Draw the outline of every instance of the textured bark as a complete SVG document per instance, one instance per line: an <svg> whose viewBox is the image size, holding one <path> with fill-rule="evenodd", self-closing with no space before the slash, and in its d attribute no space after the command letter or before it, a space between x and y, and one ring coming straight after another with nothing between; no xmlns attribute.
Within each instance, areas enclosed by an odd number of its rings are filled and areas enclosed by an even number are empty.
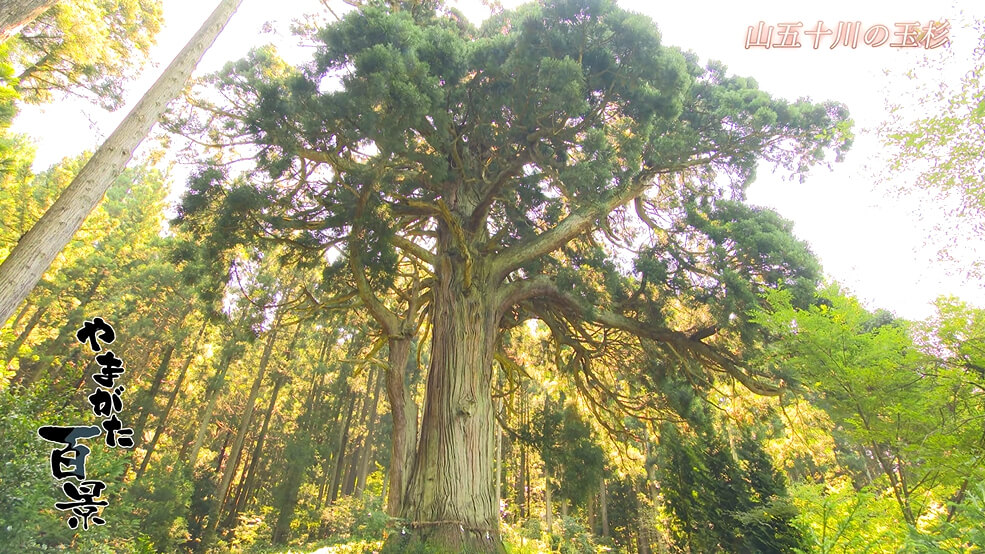
<svg viewBox="0 0 985 554"><path fill-rule="evenodd" d="M488 271L464 261L448 228L439 230L432 296L432 343L421 435L402 511L409 533L392 535L385 546L385 551L412 551L424 547L439 551L466 552L504 552L499 535L493 471L494 431L495 424L491 394L491 373L497 328L497 306L492 305L495 292L488 282Z"/></svg>
<svg viewBox="0 0 985 554"><path fill-rule="evenodd" d="M35 19L55 4L57 0L6 0L0 8L0 44L18 34L21 28Z"/></svg>
<svg viewBox="0 0 985 554"><path fill-rule="evenodd" d="M75 234L91 211L96 207L114 180L119 177L135 150L164 111L168 103L180 94L195 67L241 3L241 0L222 0L216 9L147 92L102 145L97 150L68 187L32 228L20 240L0 266L0 322L7 321L15 309L28 295L58 254Z"/></svg>
<svg viewBox="0 0 985 554"><path fill-rule="evenodd" d="M496 425L495 447L496 457L496 494L495 501L496 509L500 510L502 503L503 458L503 435L501 426ZM499 413L501 402L496 402L496 409Z"/></svg>

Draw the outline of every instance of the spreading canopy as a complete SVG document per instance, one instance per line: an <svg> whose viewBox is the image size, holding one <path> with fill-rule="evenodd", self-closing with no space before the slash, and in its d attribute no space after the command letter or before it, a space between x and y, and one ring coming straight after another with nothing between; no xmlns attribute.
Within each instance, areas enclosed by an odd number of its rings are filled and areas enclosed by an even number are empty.
<svg viewBox="0 0 985 554"><path fill-rule="evenodd" d="M248 151L255 164L241 176L214 165L194 178L178 219L210 230L219 250L259 239L292 245L299 260L327 266L321 290L354 289L386 329L396 308L410 305L429 284L440 248L463 272L462 288L484 294L495 290L504 328L533 317L547 322L559 347L558 367L577 369L600 391L606 386L589 362L626 349L644 349L651 360L683 360L727 372L760 393L776 392L775 385L759 381L741 366L743 353L758 336L746 316L764 288L789 287L807 302L817 278L817 265L804 245L791 237L791 225L772 212L741 203L761 159L799 175L829 154L839 158L852 141L847 110L837 103L785 102L758 89L755 80L728 75L721 64L698 65L695 55L662 45L654 22L604 0L554 1L526 5L493 16L477 29L457 13L434 3L370 3L311 35L318 45L313 61L295 69L279 59L272 48L259 49L213 76L214 93L199 94L174 122L201 142Z"/></svg>

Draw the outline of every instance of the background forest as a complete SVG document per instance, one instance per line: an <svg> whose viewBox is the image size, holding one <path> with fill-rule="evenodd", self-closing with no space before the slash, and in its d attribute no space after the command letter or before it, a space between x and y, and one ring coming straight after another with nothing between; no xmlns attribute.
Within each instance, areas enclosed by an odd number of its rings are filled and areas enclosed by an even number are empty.
<svg viewBox="0 0 985 554"><path fill-rule="evenodd" d="M662 43L652 21L604 0L548 0L508 10L492 5L490 19L474 25L452 5L426 1L326 5L325 23L299 19L294 30L312 56L296 67L265 45L192 82L164 113L157 142L115 174L104 196L0 331L0 552L360 552L389 551L592 552L982 552L985 548L985 310L950 296L938 299L933 317L913 322L867 306L824 275L817 259L780 214L744 202L760 162L799 178L819 164L838 162L853 142L849 105L780 100L722 66ZM22 107L79 95L109 110L120 108L126 84L143 65L163 21L159 0L69 0L42 5L0 42L0 262L4 261L93 156L85 151L38 172L33 166L37 146L9 128ZM941 108L923 119L886 121L879 135L892 158L885 172L911 176L898 192L943 196L956 228L985 237L985 87L985 32L964 75L924 99ZM92 397L101 363L75 332L97 316L116 330L111 348L125 366L115 411L135 440L130 449L88 438L87 475L106 484L101 525L73 529L55 504L66 499L48 464L54 444L38 437L40 426L99 425ZM193 168L168 202L178 157ZM960 269L982 283L981 259L967 259Z"/></svg>

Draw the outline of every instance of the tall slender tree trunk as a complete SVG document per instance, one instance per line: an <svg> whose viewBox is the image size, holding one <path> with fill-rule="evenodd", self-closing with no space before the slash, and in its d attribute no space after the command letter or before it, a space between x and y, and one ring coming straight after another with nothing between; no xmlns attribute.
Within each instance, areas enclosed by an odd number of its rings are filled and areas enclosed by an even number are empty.
<svg viewBox="0 0 985 554"><path fill-rule="evenodd" d="M386 390L393 422L391 442L391 465L388 473L389 485L386 498L386 513L395 517L401 514L405 494L417 446L418 411L407 381L407 369L410 359L411 339L408 335L400 337L390 337L389 342L388 365L386 377Z"/></svg>
<svg viewBox="0 0 985 554"><path fill-rule="evenodd" d="M257 371L230 453L229 461L226 465L216 492L217 502L213 505L208 522L205 544L208 544L218 526L218 515L224 503L233 476L238 466L246 434L252 422L256 403L277 337L280 322L283 312L279 312L277 317L271 329L263 350Z"/></svg>
<svg viewBox="0 0 985 554"><path fill-rule="evenodd" d="M85 318L85 309L94 298L97 291L107 276L106 272L100 271L80 298L80 305L68 312L67 322L63 324L55 340L51 344L55 350L68 346L70 338L81 322L76 320ZM49 362L29 367L21 366L18 371L15 380L26 389L46 372L50 370L54 362L54 356ZM78 357L80 350L76 349L73 355Z"/></svg>
<svg viewBox="0 0 985 554"><path fill-rule="evenodd" d="M349 390L350 399L339 434L334 455L334 464L331 481L328 491L328 502L333 504L338 497L339 488L341 484L343 472L345 465L345 455L348 444L352 415L355 410L356 396L353 391Z"/></svg>
<svg viewBox="0 0 985 554"><path fill-rule="evenodd" d="M604 537L609 537L609 522L608 515L607 494L605 478L604 477L601 481L599 497L600 507L601 531L601 535Z"/></svg>
<svg viewBox="0 0 985 554"><path fill-rule="evenodd" d="M545 511L545 525L548 533L550 533L553 526L553 513L551 483L551 478L550 476L551 468L549 463L545 461L544 466L545 490L544 488Z"/></svg>
<svg viewBox="0 0 985 554"><path fill-rule="evenodd" d="M11 323L11 330L15 329L30 310L34 305L29 301L27 301L22 304L22 308L17 314L14 318ZM49 304L50 305L50 301L48 304L44 304L46 308Z"/></svg>
<svg viewBox="0 0 985 554"><path fill-rule="evenodd" d="M175 342L170 342L165 348L158 366L157 370L152 378L149 390L144 392L142 401L139 403L137 419L133 427L135 437L142 437L145 424L149 415L153 411L154 405L154 401L159 392L168 372L172 355L175 349Z"/></svg>
<svg viewBox="0 0 985 554"><path fill-rule="evenodd" d="M9 364L17 354L20 347L23 344L40 321L42 316L46 313L51 304L47 304L37 308L32 315L24 329L8 347L6 355L6 363Z"/></svg>
<svg viewBox="0 0 985 554"><path fill-rule="evenodd" d="M136 473L135 481L140 479L146 468L160 438L166 428L167 421L180 394L187 371L195 355L193 350L187 357L180 371L167 404L159 420L151 441L147 446L145 455ZM201 337L205 330L205 324L203 324L199 337Z"/></svg>
<svg viewBox="0 0 985 554"><path fill-rule="evenodd" d="M357 497L363 492L368 474L370 462L373 457L373 445L377 416L377 410L379 399L379 395L385 375L380 375L376 380L368 418L366 437L363 444L363 451L360 460L357 472L354 493Z"/></svg>
<svg viewBox="0 0 985 554"><path fill-rule="evenodd" d="M242 0L223 0L163 73L79 172L68 187L38 221L20 240L0 266L0 322L6 322L16 308L28 295L58 254L75 234L91 211L96 207L112 183L119 177L135 150L163 113L168 103L179 95L205 51L209 48L240 4Z"/></svg>
<svg viewBox="0 0 985 554"><path fill-rule="evenodd" d="M211 421L217 399L220 391L225 381L225 375L231 363L233 355L233 347L230 345L223 354L220 364L206 392L207 402L202 414L198 420L198 429L196 433L194 442L188 457L189 466L194 468L197 460L198 454L203 444L206 432Z"/></svg>
<svg viewBox="0 0 985 554"><path fill-rule="evenodd" d="M180 347L186 337L182 336L178 341L172 340L165 345L157 370L151 379L149 389L140 394L141 399L138 403L136 422L133 426L135 437L142 437L148 417L154 410L156 398L169 372L171 359L176 348ZM181 328L188 316L194 308L194 304L189 303L182 311L175 325L176 328ZM151 349L146 347L144 356L149 356ZM145 362L141 362L139 367L143 367ZM206 324L203 322L202 333Z"/></svg>
<svg viewBox="0 0 985 554"><path fill-rule="evenodd" d="M237 493L236 499L232 506L227 520L234 523L237 515L243 510L252 491L258 468L270 422L279 393L285 381L283 374L274 374L274 385L270 400L264 415L264 420L257 440L253 449L249 464L244 472L242 482Z"/></svg>
<svg viewBox="0 0 985 554"><path fill-rule="evenodd" d="M393 534L385 546L385 551L412 551L423 546L442 551L465 552L505 552L499 536L498 510L495 505L493 462L495 437L491 382L492 363L497 334L498 306L493 305L496 294L485 268L464 261L451 232L440 222L436 250L434 280L431 290L432 342L421 435L401 515L408 521L409 534Z"/></svg>
<svg viewBox="0 0 985 554"><path fill-rule="evenodd" d="M526 482L525 473L527 465L526 460L526 446L522 443L518 441L513 441L519 452L519 460L517 460L516 469L515 497L516 507L516 513L518 520L524 519L525 515L523 510L526 505ZM521 425L523 425L523 421L522 400L521 401L521 410L520 415Z"/></svg>
<svg viewBox="0 0 985 554"><path fill-rule="evenodd" d="M6 0L0 8L0 44L19 33L21 28L35 19L55 4L57 0Z"/></svg>
<svg viewBox="0 0 985 554"><path fill-rule="evenodd" d="M342 495L347 496L352 495L354 491L357 478L359 465L365 452L367 434L361 437L358 446L354 446L349 458L348 468L345 473L345 477L341 484ZM355 426L357 430L366 429L370 415L370 400L368 397L363 399L361 411ZM374 384L377 380L375 367L371 367L366 378L366 389L365 394L369 394L370 389L373 388ZM374 411L376 400L372 401Z"/></svg>
<svg viewBox="0 0 985 554"><path fill-rule="evenodd" d="M552 532L553 525L551 473L552 467L549 459L545 455L543 463L543 470L545 483L544 488L545 512L545 524L548 533ZM544 436L548 435L547 423L551 409L550 402L550 395L545 391L544 408Z"/></svg>
<svg viewBox="0 0 985 554"><path fill-rule="evenodd" d="M320 392L324 381L324 373L320 373L314 381L308 395L303 416L287 447L287 451L291 453L287 458L287 466L286 475L275 491L275 505L279 511L272 535L272 543L281 544L286 542L293 517L302 480L305 472L313 460L313 450L310 437L314 408L314 400ZM319 355L319 362L324 364L328 351L329 341L326 337Z"/></svg>
<svg viewBox="0 0 985 554"><path fill-rule="evenodd" d="M522 448L523 477L522 486L524 493L523 510L523 514L525 518L529 519L531 515L530 507L532 490L531 485L531 473L530 466L529 449L527 445L523 443ZM525 429L529 425L530 421L529 405L522 399L522 418Z"/></svg>

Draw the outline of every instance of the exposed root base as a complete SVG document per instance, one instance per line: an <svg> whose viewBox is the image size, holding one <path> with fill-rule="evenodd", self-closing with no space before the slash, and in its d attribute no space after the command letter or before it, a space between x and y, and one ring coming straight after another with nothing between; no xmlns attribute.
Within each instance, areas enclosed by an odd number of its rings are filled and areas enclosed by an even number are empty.
<svg viewBox="0 0 985 554"><path fill-rule="evenodd" d="M437 526L407 529L405 534L398 532L391 534L383 546L382 553L387 554L407 553L412 554L465 554L482 553L505 554L505 549L498 534L487 539L484 533L462 529L454 525L435 525Z"/></svg>

